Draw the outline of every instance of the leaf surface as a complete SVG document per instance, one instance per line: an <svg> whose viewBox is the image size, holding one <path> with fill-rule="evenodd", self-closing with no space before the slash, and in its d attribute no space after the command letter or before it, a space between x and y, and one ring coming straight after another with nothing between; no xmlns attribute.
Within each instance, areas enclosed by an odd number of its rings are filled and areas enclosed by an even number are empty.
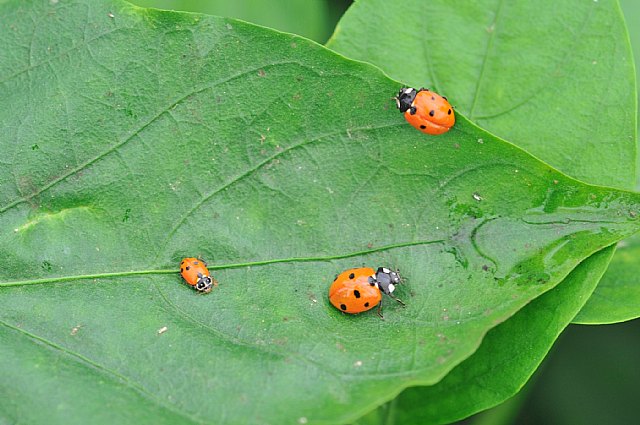
<svg viewBox="0 0 640 425"><path fill-rule="evenodd" d="M567 2L558 10L550 1L528 5L494 1L469 3L436 1L362 1L351 7L338 26L329 46L348 56L374 63L393 77L417 86L432 86L449 97L459 110L467 110L474 120L567 172L587 180L632 187L636 126L635 80L627 34L617 4L613 2L583 3ZM446 423L492 406L513 395L534 371L561 331L576 313L607 267L613 248L608 253L586 260L562 283L574 290L556 290L572 300L546 294L532 306L557 312L549 321L538 324L530 305L506 323L491 331L476 354L467 360L436 386L409 389L391 403L368 416L374 420L378 414L407 424L408 418L421 418L430 422ZM603 323L634 317L639 305L624 281L606 277L602 284L603 298L598 290L578 318L578 322ZM619 95L617 106L612 105L607 96L593 96L591 79L595 81L606 79L608 88ZM411 16L411 25L402 19L388 19L388 16ZM612 266L619 279L623 276L621 269ZM599 302L611 294L613 302ZM572 36L587 33L587 37Z"/></svg>
<svg viewBox="0 0 640 425"><path fill-rule="evenodd" d="M454 129L442 137L428 137L407 126L390 99L400 85L369 65L349 60L305 39L228 19L141 9L116 1L77 1L69 2L8 2L0 6L0 40L6 48L0 52L0 147L4 153L0 173L0 259L0 322L4 340L0 366L1 411L9 418L30 423L112 423L111 411L138 423L323 423L353 419L412 384L433 384L477 349L484 333L563 280L584 258L638 230L639 194L583 184L560 173L460 117ZM398 267L407 281L397 291L408 307L385 303L385 321L372 314L345 316L330 305L325 295L336 272L361 265ZM201 297L181 282L176 265L184 255L205 257L221 286ZM49 409L46 418L38 411L44 400Z"/></svg>
<svg viewBox="0 0 640 425"><path fill-rule="evenodd" d="M616 254L599 284L597 290L578 314L574 320L575 323L586 324L615 323L640 318L640 312L637 307L640 303L640 285L638 281L640 274L640 238L636 235L618 243Z"/></svg>
<svg viewBox="0 0 640 425"><path fill-rule="evenodd" d="M560 5L550 0L528 3L516 3L499 0L483 0L471 4L461 1L383 0L362 0L353 5L341 20L327 46L349 57L375 64L393 78L416 87L425 86L434 88L450 98L455 107L477 124L523 148L569 175L589 182L633 189L636 164L637 108L635 74L629 39L618 3L612 0L596 2L568 1ZM591 318L592 323L608 323L615 320L616 312L610 317L603 316L604 304L598 316ZM625 309L640 312L633 298L627 298ZM388 19L389 16L411 16L410 22L406 19ZM605 92L593 87L606 87ZM622 291L617 298L625 299Z"/></svg>
<svg viewBox="0 0 640 425"><path fill-rule="evenodd" d="M632 189L635 181L636 99L634 66L627 34L618 4L611 0L594 2L572 1L512 2L501 0L483 0L475 2L436 0L362 0L354 4L339 23L327 46L352 58L374 63L395 79L417 87L430 87L449 97L454 107L478 125L514 143L570 175L589 182ZM606 85L604 93L595 86L600 82ZM403 19L388 19L388 16L411 16Z"/></svg>
<svg viewBox="0 0 640 425"><path fill-rule="evenodd" d="M511 318L488 332L478 350L470 357L451 371L442 381L432 386L419 386L408 388L389 403L371 412L363 418L362 425L366 424L368 419L373 423L385 423L380 417L393 417L396 424L422 423L437 424L451 423L494 406L499 402L510 398L518 392L544 359L555 340L592 294L596 285L613 254L612 250L602 250L587 259L584 267L577 267L560 285L536 299L519 311Z"/></svg>

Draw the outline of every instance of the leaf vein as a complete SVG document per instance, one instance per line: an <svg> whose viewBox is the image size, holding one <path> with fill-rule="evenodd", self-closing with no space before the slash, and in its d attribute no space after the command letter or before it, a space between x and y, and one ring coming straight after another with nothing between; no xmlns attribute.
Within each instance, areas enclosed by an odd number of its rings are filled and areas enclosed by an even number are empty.
<svg viewBox="0 0 640 425"><path fill-rule="evenodd" d="M143 396L155 404L178 415L188 419L194 423L204 425L204 423L191 415L164 404L142 386L116 371L112 370L105 366L100 364L81 354L73 351L45 338L10 324L0 319L0 325L24 335L33 341L41 343L52 349L65 355L69 358L81 365L95 369L111 380L119 384L130 388Z"/></svg>

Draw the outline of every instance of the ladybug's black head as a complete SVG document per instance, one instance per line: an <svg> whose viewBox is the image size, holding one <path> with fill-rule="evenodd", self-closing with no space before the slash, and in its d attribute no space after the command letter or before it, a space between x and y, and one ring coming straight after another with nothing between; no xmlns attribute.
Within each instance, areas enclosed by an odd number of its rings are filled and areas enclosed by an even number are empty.
<svg viewBox="0 0 640 425"><path fill-rule="evenodd" d="M397 284L401 283L401 277L397 271L393 271L385 267L379 267L375 275L378 286L381 291L388 295L390 295L394 291Z"/></svg>
<svg viewBox="0 0 640 425"><path fill-rule="evenodd" d="M204 276L199 274L199 278L197 282L196 283L195 288L200 292L207 293L211 291L213 282L212 281L211 277L207 276Z"/></svg>
<svg viewBox="0 0 640 425"><path fill-rule="evenodd" d="M415 98L417 93L416 89L412 88L401 88L398 94L395 98L397 107L401 112L405 112L410 109L413 102Z"/></svg>

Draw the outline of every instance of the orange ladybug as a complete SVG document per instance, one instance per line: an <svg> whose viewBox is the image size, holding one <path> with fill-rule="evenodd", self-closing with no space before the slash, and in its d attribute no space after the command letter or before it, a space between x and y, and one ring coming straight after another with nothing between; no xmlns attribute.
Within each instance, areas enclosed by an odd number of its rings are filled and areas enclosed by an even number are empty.
<svg viewBox="0 0 640 425"><path fill-rule="evenodd" d="M183 278L187 283L201 293L207 293L211 291L213 287L218 285L218 283L209 273L206 262L198 258L189 257L183 259L180 264L180 271Z"/></svg>
<svg viewBox="0 0 640 425"><path fill-rule="evenodd" d="M329 290L329 299L332 305L338 309L346 313L355 314L369 310L378 305L378 315L382 318L381 309L381 302L382 300L381 291L393 298L400 303L404 305L402 301L394 297L392 293L401 279L398 273L382 267L375 271L371 268L364 267L349 269L343 272L336 277Z"/></svg>
<svg viewBox="0 0 640 425"><path fill-rule="evenodd" d="M455 115L451 106L446 97L440 95L427 89L402 88L395 98L398 109L403 113L407 122L420 131L432 135L438 135L447 132L455 123Z"/></svg>

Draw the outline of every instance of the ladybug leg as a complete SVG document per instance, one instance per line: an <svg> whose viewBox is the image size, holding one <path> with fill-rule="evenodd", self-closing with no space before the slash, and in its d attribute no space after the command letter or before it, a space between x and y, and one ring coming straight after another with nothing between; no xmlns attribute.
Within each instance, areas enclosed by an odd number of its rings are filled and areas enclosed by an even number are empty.
<svg viewBox="0 0 640 425"><path fill-rule="evenodd" d="M207 262L202 259L199 257L198 256L198 260L203 263L204 266L207 267L208 267L208 266Z"/></svg>
<svg viewBox="0 0 640 425"><path fill-rule="evenodd" d="M384 316L382 314L382 301L378 304L377 315L383 320L384 320Z"/></svg>
<svg viewBox="0 0 640 425"><path fill-rule="evenodd" d="M397 298L392 294L388 294L390 297L399 303L403 306L407 306L406 305L403 301L398 298Z"/></svg>

